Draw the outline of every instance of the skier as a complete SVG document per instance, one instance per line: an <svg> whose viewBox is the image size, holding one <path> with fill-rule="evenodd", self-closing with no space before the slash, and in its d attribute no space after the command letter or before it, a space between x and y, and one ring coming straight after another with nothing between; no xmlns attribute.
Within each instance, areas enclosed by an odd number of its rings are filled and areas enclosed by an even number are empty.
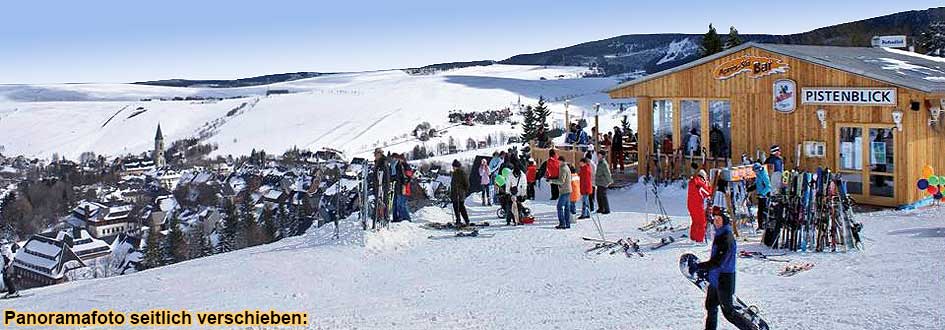
<svg viewBox="0 0 945 330"><path fill-rule="evenodd" d="M735 293L736 275L737 244L733 234L729 217L717 207L712 209L714 226L716 230L711 249L711 256L709 260L690 266L697 269L690 269L690 272L698 272L708 280L709 285L706 289L705 307L707 311L705 330L713 330L717 329L718 310L721 306L723 316L738 329L746 330L752 328L752 324L746 320L737 316L733 304L733 298Z"/></svg>
<svg viewBox="0 0 945 330"><path fill-rule="evenodd" d="M530 160L526 171L527 189L526 198L530 200L535 200L535 186L537 179L537 167L534 160Z"/></svg>
<svg viewBox="0 0 945 330"><path fill-rule="evenodd" d="M8 298L14 296L18 294L18 292L13 281L14 278L13 273L13 261L12 254L8 248L3 247L2 255L3 267L3 282L7 292L2 298Z"/></svg>
<svg viewBox="0 0 945 330"><path fill-rule="evenodd" d="M550 187L551 200L556 200L559 198L560 190L559 184L560 169L561 161L560 163L555 150L551 149L549 152L549 157L546 164L546 169L545 173L549 183Z"/></svg>
<svg viewBox="0 0 945 330"><path fill-rule="evenodd" d="M559 229L566 229L570 228L570 213L571 172L563 156L561 157L555 162L559 164L557 171L560 175L549 181L560 186L560 193L557 197L557 203L556 207L559 225L554 228ZM549 172L551 168L551 161L549 158Z"/></svg>
<svg viewBox="0 0 945 330"><path fill-rule="evenodd" d="M469 185L468 178L459 161L455 159L452 163L453 170L451 178L450 191L450 195L455 218L456 226L469 225L470 221L465 205L465 198L469 189Z"/></svg>
<svg viewBox="0 0 945 330"><path fill-rule="evenodd" d="M482 206L491 206L492 204L489 192L491 188L490 171L486 159L482 159L481 164L478 171L480 179Z"/></svg>
<svg viewBox="0 0 945 330"><path fill-rule="evenodd" d="M577 214L576 209L576 203L580 200L581 196L581 184L580 177L576 168L568 166L571 174L570 191L570 212L573 216Z"/></svg>
<svg viewBox="0 0 945 330"><path fill-rule="evenodd" d="M514 225L522 225L519 212L521 200L524 200L525 184L526 179L522 177L524 173L519 168L514 168L506 179L506 191L509 206L506 213L506 218L507 224Z"/></svg>
<svg viewBox="0 0 945 330"><path fill-rule="evenodd" d="M770 180L764 166L756 162L752 167L754 172L756 173L755 186L758 202L757 224L759 230L763 229L767 218L768 198L771 192L771 185Z"/></svg>
<svg viewBox="0 0 945 330"><path fill-rule="evenodd" d="M705 201L711 194L711 188L706 184L707 175L705 170L700 169L695 177L694 175L689 181L687 195L687 207L691 218L690 233L690 240L701 243L705 240L706 221L705 206ZM698 168L697 164L693 163L693 167Z"/></svg>
<svg viewBox="0 0 945 330"><path fill-rule="evenodd" d="M611 155L612 159L612 169L615 170L619 167L622 172L624 169L624 163L623 150L624 136L619 127L614 127Z"/></svg>
<svg viewBox="0 0 945 330"><path fill-rule="evenodd" d="M613 181L609 165L606 160L606 151L600 149L599 153L597 169L594 176L594 182L596 186L597 210L599 214L610 214L609 202L607 195L608 188L613 182Z"/></svg>
<svg viewBox="0 0 945 330"><path fill-rule="evenodd" d="M773 194L780 194L781 184L782 184L781 180L784 168L784 162L781 156L781 151L779 145L773 145L770 149L769 157L766 159L765 164L770 166L770 181Z"/></svg>
<svg viewBox="0 0 945 330"><path fill-rule="evenodd" d="M586 219L590 217L591 208L590 204L591 196L593 192L593 171L588 158L583 158L580 160L579 179L580 184L579 189L581 196L582 207L581 216L577 219Z"/></svg>

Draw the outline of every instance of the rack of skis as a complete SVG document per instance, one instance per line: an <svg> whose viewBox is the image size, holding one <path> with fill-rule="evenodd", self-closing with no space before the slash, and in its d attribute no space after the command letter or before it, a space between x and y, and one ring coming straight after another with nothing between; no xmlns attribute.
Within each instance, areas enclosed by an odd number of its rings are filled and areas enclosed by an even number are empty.
<svg viewBox="0 0 945 330"><path fill-rule="evenodd" d="M769 198L767 216L762 215L764 232L762 239L764 244L774 248L806 252L845 252L849 250L864 248L859 233L863 225L856 221L853 210L853 200L848 194L847 183L840 174L819 168L815 172L797 171L786 171L782 173L780 191Z"/></svg>

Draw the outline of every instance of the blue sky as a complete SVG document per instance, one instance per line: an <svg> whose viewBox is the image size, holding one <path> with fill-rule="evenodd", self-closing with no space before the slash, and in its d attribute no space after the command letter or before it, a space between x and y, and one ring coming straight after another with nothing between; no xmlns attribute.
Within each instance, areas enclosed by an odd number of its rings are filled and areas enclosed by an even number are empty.
<svg viewBox="0 0 945 330"><path fill-rule="evenodd" d="M902 11L941 6L943 2L902 0L877 2L855 1L608 1L448 1L239 1L128 1L31 1L6 1L0 8L0 83L125 82L173 78L208 79L228 79L265 74L304 71L335 72L412 67L443 62L488 59L502 60L515 54L537 52L624 34L645 33L703 33L711 21L723 32L732 24L742 33L785 34Z"/></svg>

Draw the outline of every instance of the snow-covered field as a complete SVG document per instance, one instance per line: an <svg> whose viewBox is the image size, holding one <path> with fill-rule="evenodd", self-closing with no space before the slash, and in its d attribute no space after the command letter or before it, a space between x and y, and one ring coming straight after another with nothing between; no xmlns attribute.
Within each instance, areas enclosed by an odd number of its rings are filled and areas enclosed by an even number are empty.
<svg viewBox="0 0 945 330"><path fill-rule="evenodd" d="M564 99L571 99L570 115L572 119L584 112L589 116L594 103L603 103L603 127L611 127L630 111L618 113L619 106L603 92L618 82L609 78L578 78L587 68L496 65L451 70L428 75L409 75L399 70L336 74L263 86L239 88L182 88L119 84L0 85L0 153L50 158L53 152L74 160L85 150L109 156L143 152L152 149L155 129L159 122L167 142L199 135L212 127L215 132L206 142L220 146L214 154L249 154L252 149L263 149L270 153L280 153L295 146L312 149L331 147L345 151L351 156L368 154L375 147L400 142L419 124L426 121L438 128L450 127L447 115L450 110L479 111L516 107L520 99L523 104L534 104L541 95L550 100L550 106L556 113L555 122L563 119ZM507 125L450 128L441 138L429 141L427 147L432 148L452 136L462 149L467 138L480 139L503 132L510 136L520 134ZM183 97L242 97L215 102L197 101L140 101L144 99ZM408 151L417 143L399 143L391 150ZM267 90L287 90L293 94L265 96Z"/></svg>
<svg viewBox="0 0 945 330"><path fill-rule="evenodd" d="M364 234L351 222L340 227L341 239L333 239L334 228L330 225L301 236L266 245L115 278L80 281L25 291L25 297L3 302L4 308L29 311L85 311L90 309L132 311L162 308L206 311L268 309L309 312L314 329L695 329L702 327L704 295L678 273L678 255L691 250L705 258L708 248L681 242L649 253L644 258L583 253L590 245L579 238L597 235L593 222L582 220L566 231L552 229L556 221L545 188L531 205L539 223L520 227L494 226L481 230L495 237L429 240L428 235L446 235L450 232L425 230L419 223L393 224L389 230ZM941 207L919 210L858 214L865 226L866 251L828 254L790 254L784 258L817 264L812 270L790 277L777 276L781 263L738 259L737 295L760 308L772 329L945 329L945 216ZM652 196L646 197L640 184L611 194L614 213L601 217L606 236L613 238L631 236L648 239L635 229L653 212ZM668 211L680 221L687 220L682 189L670 188L662 194ZM433 207L416 211L414 221L448 222L450 211ZM475 196L467 200L473 219L496 222L493 208L480 207ZM755 241L739 242L739 249L768 251ZM723 321L721 329L732 329Z"/></svg>

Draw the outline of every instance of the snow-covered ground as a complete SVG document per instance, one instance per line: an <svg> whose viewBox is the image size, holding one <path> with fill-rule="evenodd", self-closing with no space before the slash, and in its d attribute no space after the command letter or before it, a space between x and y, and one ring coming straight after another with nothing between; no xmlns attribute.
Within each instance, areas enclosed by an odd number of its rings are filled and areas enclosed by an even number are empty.
<svg viewBox="0 0 945 330"><path fill-rule="evenodd" d="M214 154L249 154L252 149L263 149L270 153L280 153L295 146L312 149L331 147L345 151L350 156L364 155L386 144L394 145L391 151L408 151L418 143L400 143L419 123L428 122L437 128L447 128L449 110L476 111L495 110L511 107L516 110L519 100L524 104L533 104L543 95L555 113L554 121L562 121L565 99L571 99L570 115L572 119L584 112L589 117L594 103L602 103L603 127L612 127L630 110L618 114L620 106L603 92L618 82L609 78L578 78L587 68L499 65L450 70L428 75L409 75L399 70L336 74L263 86L236 88L183 88L118 84L0 85L0 146L3 153L49 158L54 152L73 160L86 151L109 155L145 152L152 148L156 126L160 123L167 142L197 136L208 131L216 132L206 141L220 146ZM432 148L452 136L463 149L468 138L479 140L503 132L510 136L521 134L509 125L451 127L443 137L429 141L427 147ZM140 101L144 99L183 97L242 97L215 102L199 101ZM293 94L265 96L267 90L288 90Z"/></svg>
<svg viewBox="0 0 945 330"><path fill-rule="evenodd" d="M280 242L114 278L80 281L25 291L25 297L4 302L4 308L29 311L143 310L161 308L205 311L269 309L310 312L312 328L329 329L697 329L702 326L704 295L678 273L678 255L691 250L705 258L708 247L681 243L650 252L644 258L583 253L590 245L579 238L597 235L593 222L582 220L566 231L552 229L556 221L545 187L531 205L539 223L520 227L493 226L481 230L495 237L430 240L429 235L446 235L450 232L426 230L418 223L401 223L376 233L362 233L356 223L344 223L336 240L332 224ZM945 243L945 216L941 207L912 211L886 211L859 215L865 226L866 250L858 253L790 254L784 257L817 265L811 270L791 277L777 276L781 263L738 259L737 296L759 307L773 329L945 329ZM645 187L638 185L611 194L614 213L600 217L607 237L633 237L649 239L635 229L653 212L652 196L644 196ZM684 191L668 187L661 196L669 212L680 222L685 222ZM415 221L449 222L451 211L432 207L415 212ZM479 206L476 196L467 201L474 219L495 222L493 208ZM769 251L754 240L739 243L739 249ZM721 329L731 329L723 320Z"/></svg>

